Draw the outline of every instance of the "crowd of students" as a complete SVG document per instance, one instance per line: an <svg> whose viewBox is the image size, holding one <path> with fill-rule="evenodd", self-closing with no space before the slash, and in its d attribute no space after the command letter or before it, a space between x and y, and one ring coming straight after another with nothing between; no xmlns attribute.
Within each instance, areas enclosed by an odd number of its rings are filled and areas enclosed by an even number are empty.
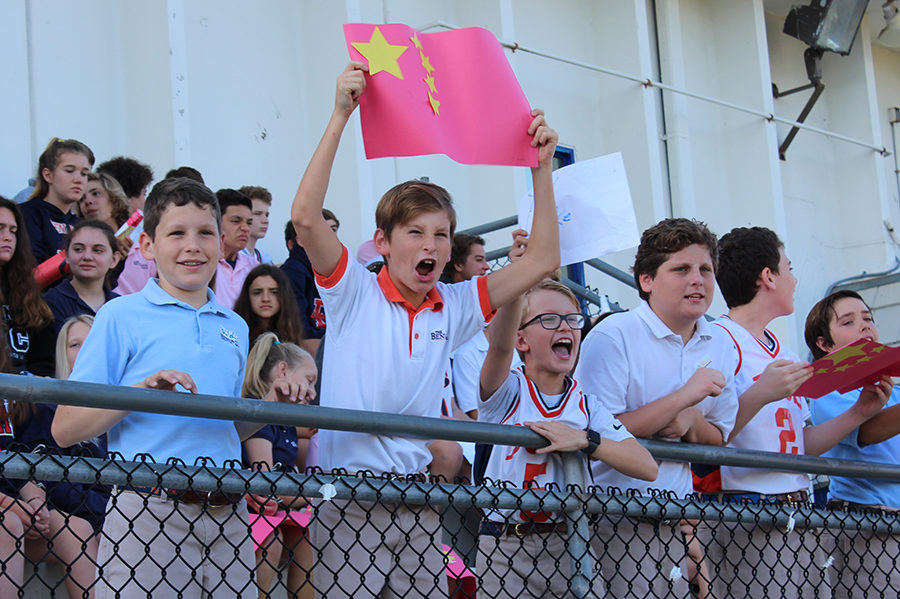
<svg viewBox="0 0 900 599"><path fill-rule="evenodd" d="M61 454L92 456L149 454L156 461L223 464L241 458L246 468L288 471L313 465L331 471L424 475L533 488L564 484L560 452L583 451L585 474L594 485L648 495L663 492L724 502L790 505L808 503L809 478L801 474L654 460L634 437L897 463L898 400L889 377L854 392L809 402L794 394L812 369L766 328L774 318L792 313L795 281L784 246L774 232L758 227L735 229L718 239L699 221L669 218L645 230L632 267L641 302L635 309L588 323L574 295L552 276L559 266L559 240L551 172L557 136L537 109L526 131L540 155L533 172L534 229L514 232L509 265L489 273L482 238L455 234L455 213L447 191L431 183L410 180L387 191L377 206L373 245L378 257L354 256L338 239L339 220L323 204L341 134L366 87L365 65L353 62L338 78L334 110L300 183L284 233L288 257L280 268L255 245L267 232L271 193L258 185L212 192L192 168L174 169L145 196L153 172L132 158L115 158L92 171L95 156L81 141L54 139L41 157L32 198L22 205L0 198L0 289L5 327L1 371L134 387L527 426L550 441L546 448L472 446L414 438L61 406L3 402L1 448L43 446ZM445 561L439 545L442 515L431 505L215 493L149 487L0 480L0 597L17 596L27 562L62 561L69 596L266 596L281 563L289 597L435 596ZM823 592L855 597L900 588L895 537L846 531L825 547L817 531L607 515L594 521L590 549L599 566L592 592L619 597L811 596ZM488 597L563 596L570 588L564 519L556 513L496 509L477 522L479 592ZM806 340L815 358L860 338L878 339L871 311L859 295L841 291L817 303L807 319ZM900 508L900 487L893 483L835 478L828 507L839 511L890 513ZM62 251L71 274L40 289L32 269ZM717 282L730 311L712 323L705 319ZM135 241L124 224L139 209L144 217ZM841 565L829 570L816 560L825 552ZM882 557L877 564L858 557L865 551Z"/></svg>

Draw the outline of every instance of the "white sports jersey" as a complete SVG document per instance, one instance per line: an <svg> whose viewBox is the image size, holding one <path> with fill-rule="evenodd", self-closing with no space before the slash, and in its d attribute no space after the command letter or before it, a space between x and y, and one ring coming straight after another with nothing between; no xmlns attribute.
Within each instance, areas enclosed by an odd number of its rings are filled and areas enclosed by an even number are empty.
<svg viewBox="0 0 900 599"><path fill-rule="evenodd" d="M385 267L377 277L350 257L346 246L335 272L326 279L317 275L316 282L329 319L322 372L321 402L323 406L432 417L440 417L444 375L451 351L482 329L491 312L486 283L483 277L452 285L438 283L418 308L411 306L394 286ZM360 470L406 474L423 472L432 459L425 439L321 429L319 433L319 458L322 469L344 468L353 473Z"/></svg>
<svg viewBox="0 0 900 599"><path fill-rule="evenodd" d="M805 453L803 431L804 424L810 416L807 398L792 396L765 405L729 443L728 447L801 455ZM775 345L772 350L742 326L724 315L716 320L713 327L719 335L729 338L738 355L738 364L735 375L738 397L748 390L771 362L778 360L800 361L796 354L783 346L774 334L766 330L767 337ZM786 493L808 489L809 479L806 474L722 466L721 471L722 489L728 491L745 491L767 494Z"/></svg>
<svg viewBox="0 0 900 599"><path fill-rule="evenodd" d="M551 396L543 395L519 367L511 372L499 389L488 400L479 402L479 421L513 425L547 420L561 421L578 430L592 429L606 439L618 441L633 437L624 426L599 404L596 398L585 394L578 383L569 379L570 385L564 394ZM562 457L558 454L538 454L532 449L497 445L493 447L485 472L485 477L496 485L501 481L508 481L521 488L545 488L551 483L561 490L566 486ZM488 518L494 521L528 521L543 522L556 520L553 514L506 509L489 511ZM585 458L585 481L590 481Z"/></svg>

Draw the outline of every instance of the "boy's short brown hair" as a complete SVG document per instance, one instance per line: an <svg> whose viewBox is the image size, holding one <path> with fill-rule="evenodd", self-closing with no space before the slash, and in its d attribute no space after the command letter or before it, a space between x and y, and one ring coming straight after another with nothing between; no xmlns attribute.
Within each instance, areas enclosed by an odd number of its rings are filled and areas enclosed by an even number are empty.
<svg viewBox="0 0 900 599"><path fill-rule="evenodd" d="M868 305L857 292L850 290L841 290L828 295L813 306L806 319L804 335L805 341L815 360L825 356L827 352L818 347L818 341L821 337L828 346L833 346L834 342L830 330L830 324L833 317L837 316L834 307L838 300L852 298L860 300L868 309Z"/></svg>
<svg viewBox="0 0 900 599"><path fill-rule="evenodd" d="M262 201L268 205L272 205L272 195L270 191L261 186L243 186L237 190L251 199L251 200L256 199Z"/></svg>
<svg viewBox="0 0 900 599"><path fill-rule="evenodd" d="M181 206L192 204L200 208L209 208L216 220L218 230L221 231L221 214L218 201L215 194L203 184L187 177L166 178L155 185L146 199L144 210L144 230L151 239L155 239L155 232L163 213L170 205Z"/></svg>
<svg viewBox="0 0 900 599"><path fill-rule="evenodd" d="M642 299L649 300L649 293L642 290L639 277L644 274L655 277L659 268L672 254L692 245L702 245L709 251L715 273L718 268L718 254L716 237L703 222L684 218L671 218L661 221L643 232L632 269L637 288Z"/></svg>
<svg viewBox="0 0 900 599"><path fill-rule="evenodd" d="M456 223L456 214L449 193L442 187L432 183L415 180L411 180L397 185L385 192L377 205L375 214L376 226L384 232L385 238L389 240L394 227L408 222L420 214L443 211L447 214L450 220L450 236L454 234Z"/></svg>

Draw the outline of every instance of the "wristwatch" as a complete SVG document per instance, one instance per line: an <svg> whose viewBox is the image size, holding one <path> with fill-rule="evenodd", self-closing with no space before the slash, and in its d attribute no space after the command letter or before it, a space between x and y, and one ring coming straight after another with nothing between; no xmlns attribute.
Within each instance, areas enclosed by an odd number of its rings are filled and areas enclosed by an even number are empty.
<svg viewBox="0 0 900 599"><path fill-rule="evenodd" d="M586 429L588 443L587 447L583 448L582 451L589 456L590 456L594 453L601 443L602 439L600 433L590 429Z"/></svg>

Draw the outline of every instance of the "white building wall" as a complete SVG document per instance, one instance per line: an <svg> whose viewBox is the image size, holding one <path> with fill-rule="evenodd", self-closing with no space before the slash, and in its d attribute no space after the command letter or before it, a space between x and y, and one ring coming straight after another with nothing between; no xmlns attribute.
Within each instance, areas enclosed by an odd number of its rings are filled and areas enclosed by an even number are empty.
<svg viewBox="0 0 900 599"><path fill-rule="evenodd" d="M436 22L489 28L501 39L787 118L796 118L809 92L773 100L771 82L783 89L806 83L802 43L780 32L789 2L768 0L561 0L550 4L533 0L461 0L456 2L283 0L256 2L232 0L80 0L8 0L0 4L0 47L6 92L0 96L0 193L10 196L22 188L51 136L75 137L91 145L99 162L121 153L150 163L159 179L170 168L187 162L202 171L212 189L260 183L276 196L270 232L261 247L278 257L284 255L281 233L296 186L332 109L334 78L348 60L340 24L350 21L403 22L419 28ZM546 109L550 121L579 160L621 150L628 172L639 225L643 228L670 214L704 219L717 234L736 226L758 224L774 228L784 238L798 276L797 315L775 327L802 353L802 318L831 282L851 275L882 270L893 265L895 248L882 222L900 226L900 204L891 156L802 130L781 162L776 149L789 127L694 98L519 51L507 54L531 103ZM461 228L511 215L528 184L527 169L459 165L442 156L365 160L356 117L342 140L326 204L342 218L342 238L353 248L372 235L374 205L384 190L402 179L424 176L447 187L456 199ZM871 43L881 13L873 3L851 56L824 57L825 90L807 123L879 146L892 146L886 108L900 105L900 54ZM593 274L590 281L627 307L637 303L634 291ZM631 264L632 251L608 258L623 270ZM506 244L506 232L488 237L492 246ZM883 289L878 301L893 302L891 289ZM900 317L891 326L900 335ZM725 309L718 299L713 312Z"/></svg>

